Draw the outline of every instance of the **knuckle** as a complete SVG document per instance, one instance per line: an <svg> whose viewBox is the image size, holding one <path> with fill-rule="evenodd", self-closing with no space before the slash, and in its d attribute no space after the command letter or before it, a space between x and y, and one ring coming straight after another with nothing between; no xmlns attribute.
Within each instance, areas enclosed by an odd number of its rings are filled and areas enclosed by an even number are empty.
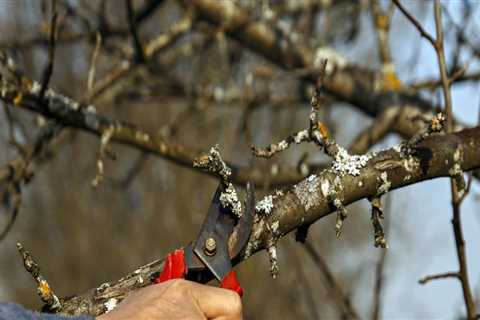
<svg viewBox="0 0 480 320"><path fill-rule="evenodd" d="M189 289L189 286L187 281L183 279L174 279L168 281L169 286L166 293L168 298L175 300L175 301L184 299L184 298L187 293Z"/></svg>
<svg viewBox="0 0 480 320"><path fill-rule="evenodd" d="M173 290L178 291L182 291L186 289L187 285L187 281L183 279L173 279L168 281L169 284L170 282L170 288Z"/></svg>
<svg viewBox="0 0 480 320"><path fill-rule="evenodd" d="M229 302L229 306L230 312L234 315L241 315L242 313L242 302L241 298L236 292L230 291L228 292L229 296L228 299L230 303Z"/></svg>

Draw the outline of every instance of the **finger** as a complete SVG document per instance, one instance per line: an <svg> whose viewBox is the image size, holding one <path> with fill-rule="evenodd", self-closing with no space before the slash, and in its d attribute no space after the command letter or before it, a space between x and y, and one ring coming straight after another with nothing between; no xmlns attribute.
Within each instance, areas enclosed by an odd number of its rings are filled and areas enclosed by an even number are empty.
<svg viewBox="0 0 480 320"><path fill-rule="evenodd" d="M199 284L192 282L191 285L191 293L194 299L197 301L198 305L207 318L211 319L220 318L220 317L231 320L242 320L242 305L240 296L237 293L230 290L214 287Z"/></svg>

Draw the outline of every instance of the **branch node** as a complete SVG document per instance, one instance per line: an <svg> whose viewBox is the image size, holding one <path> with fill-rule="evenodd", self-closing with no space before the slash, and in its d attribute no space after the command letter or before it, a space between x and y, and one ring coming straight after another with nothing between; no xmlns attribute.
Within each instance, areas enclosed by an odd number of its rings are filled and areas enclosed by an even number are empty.
<svg viewBox="0 0 480 320"><path fill-rule="evenodd" d="M411 155L413 153L413 149L421 142L431 135L431 134L436 133L443 131L445 127L446 121L445 115L442 113L438 113L432 117L429 121L428 125L415 134L409 141L402 145L402 152L407 155ZM411 119L414 120L419 120L426 121L426 119Z"/></svg>
<svg viewBox="0 0 480 320"><path fill-rule="evenodd" d="M202 170L214 173L219 176L223 184L227 187L230 182L231 170L226 164L223 160L220 154L218 145L214 145L209 151L208 155L202 155L194 159L193 166L202 169Z"/></svg>

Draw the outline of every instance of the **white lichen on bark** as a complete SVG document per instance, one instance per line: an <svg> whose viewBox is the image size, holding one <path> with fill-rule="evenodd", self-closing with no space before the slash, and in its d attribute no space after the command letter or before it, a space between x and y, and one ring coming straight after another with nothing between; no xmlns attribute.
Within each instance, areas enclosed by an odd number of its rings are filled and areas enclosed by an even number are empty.
<svg viewBox="0 0 480 320"><path fill-rule="evenodd" d="M463 172L461 168L462 167L463 159L463 151L461 147L460 146L455 149L455 151L453 155L453 163L450 169L449 170L449 174L454 180L458 190L458 194L459 198L463 198L465 194L467 191L467 187L465 181L463 177Z"/></svg>
<svg viewBox="0 0 480 320"><path fill-rule="evenodd" d="M107 313L113 310L117 305L117 299L115 298L111 298L104 303L104 305L106 309L105 313Z"/></svg>
<svg viewBox="0 0 480 320"><path fill-rule="evenodd" d="M338 151L332 163L332 170L341 175L346 175L359 176L361 168L365 167L368 161L372 156L371 154L359 155L351 155L342 147L338 146Z"/></svg>
<svg viewBox="0 0 480 320"><path fill-rule="evenodd" d="M226 188L224 192L221 193L220 197L220 201L223 207L226 208L230 208L234 215L240 218L242 215L242 209L241 202L238 197L235 189L232 183L229 183L227 188Z"/></svg>
<svg viewBox="0 0 480 320"><path fill-rule="evenodd" d="M272 195L268 195L266 196L256 204L255 208L256 212L265 215L269 215L271 212L273 208L273 197Z"/></svg>
<svg viewBox="0 0 480 320"><path fill-rule="evenodd" d="M463 156L461 150L461 148L456 148L456 149L453 155L453 165L449 170L449 175L453 177L453 176L457 175L462 174L461 165L463 161Z"/></svg>
<svg viewBox="0 0 480 320"><path fill-rule="evenodd" d="M319 198L319 194L320 180L317 175L310 175L308 178L300 182L294 186L294 192L297 197L304 208L308 210L314 206L318 202Z"/></svg>
<svg viewBox="0 0 480 320"><path fill-rule="evenodd" d="M333 49L329 47L320 47L316 49L314 59L314 66L318 68L318 67L322 66L323 61L328 60L328 65L324 68L327 75L332 73L336 68L345 68L348 64L348 60L338 52Z"/></svg>
<svg viewBox="0 0 480 320"><path fill-rule="evenodd" d="M388 175L386 171L385 171L381 173L380 178L381 184L378 188L377 191L377 195L381 195L386 193L390 190L391 184L391 183L388 179Z"/></svg>
<svg viewBox="0 0 480 320"><path fill-rule="evenodd" d="M278 265L277 248L275 243L273 243L268 246L267 251L269 257L270 265L270 273L273 279L274 278L275 279L278 275L279 270Z"/></svg>
<svg viewBox="0 0 480 320"><path fill-rule="evenodd" d="M210 150L208 155L201 156L195 159L193 163L193 167L198 167L205 170L216 173L220 176L224 184L228 185L230 178L231 174L231 170L226 164L223 160L218 149L218 145L214 145Z"/></svg>
<svg viewBox="0 0 480 320"><path fill-rule="evenodd" d="M240 217L242 216L242 206L235 189L232 183L230 182L231 170L223 160L218 149L218 145L214 145L210 150L208 155L204 155L199 157L194 160L193 165L194 167L198 167L204 170L217 174L220 178L224 187L224 191L220 194L220 202L224 208L229 208L235 216Z"/></svg>
<svg viewBox="0 0 480 320"><path fill-rule="evenodd" d="M309 134L308 130L305 129L298 132L293 136L295 144L299 144L303 142L308 140L309 138Z"/></svg>
<svg viewBox="0 0 480 320"><path fill-rule="evenodd" d="M347 218L347 211L345 207L342 202L342 196L343 188L340 177L336 176L333 183L326 178L321 180L321 191L323 196L327 199L329 203L333 204L337 210L337 214L335 228L337 238L339 238L341 234L341 228L342 230L344 220Z"/></svg>

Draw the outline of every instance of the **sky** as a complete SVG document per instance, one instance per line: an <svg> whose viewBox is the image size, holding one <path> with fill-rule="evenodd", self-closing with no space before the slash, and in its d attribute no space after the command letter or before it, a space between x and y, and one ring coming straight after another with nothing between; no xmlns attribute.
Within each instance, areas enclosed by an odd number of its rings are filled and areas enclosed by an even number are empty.
<svg viewBox="0 0 480 320"><path fill-rule="evenodd" d="M450 183L448 179L442 178L415 185L392 192L392 227L388 236L390 247L385 270L387 279L382 314L382 318L427 318L450 319L457 316L461 310L464 314L464 302L459 280L451 279L433 281L425 285L419 285L418 280L423 276L458 270L458 263L451 220L452 216ZM393 59L397 70L409 70L412 57L418 58L418 64L409 72L399 72L402 81L439 77L436 55L428 42L420 38L417 30L413 28L401 13L397 10L394 14L390 36ZM480 260L478 254L480 250L480 184L474 180L471 193L462 204L462 221L467 253L468 269L472 288L476 294L480 293ZM456 117L468 125L475 125L479 118L480 93L478 85L460 85L452 87L453 111ZM460 13L461 1L443 2L449 9L456 22L460 24L461 20ZM425 18L419 17L427 31L435 36L435 28L432 9L429 9ZM479 70L480 65L469 61L469 57L464 58L469 64L467 71ZM403 1L411 10L421 2ZM480 21L480 12L478 4L473 14L476 21ZM446 44L447 64L451 48ZM364 41L372 41L371 35L363 35L369 38ZM478 36L475 40L480 44Z"/></svg>

